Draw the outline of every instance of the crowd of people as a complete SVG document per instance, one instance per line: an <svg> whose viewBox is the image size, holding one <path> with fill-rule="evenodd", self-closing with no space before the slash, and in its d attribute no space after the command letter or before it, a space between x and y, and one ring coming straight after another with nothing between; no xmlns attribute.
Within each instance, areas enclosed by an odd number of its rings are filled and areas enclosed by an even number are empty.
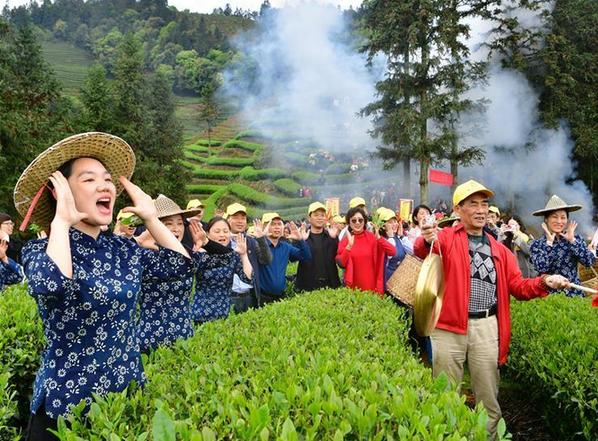
<svg viewBox="0 0 598 441"><path fill-rule="evenodd" d="M47 429L56 428L57 418L82 400L91 405L92 395L124 390L130 382L145 383L140 354L193 335L194 326L227 317L232 309L238 314L285 298L287 294L287 265L298 261L294 289L299 292L344 286L387 296L387 282L408 253L423 258L431 252L442 253L446 290L438 325L421 350L426 350L435 376L444 371L460 384L464 362L468 360L475 400L483 402L490 416L489 431L495 435L500 413L498 402L498 367L506 361L510 339L509 294L521 299L546 296L549 292L564 291L571 296L582 295L568 284L578 282L577 263L593 266L596 257L578 234L568 214L582 207L569 205L556 196L533 215L544 217L544 236L534 241L517 218L501 219L499 208L489 205L494 193L474 180L461 184L454 193L452 214L438 220L427 205L416 206L410 219L400 219L393 209L381 207L371 214L363 197L352 198L345 216L330 216L325 205L317 201L309 205L304 223L290 220L273 211L252 222L244 205L234 202L207 221L203 218L205 207L201 201L191 199L184 210L163 194L153 199L130 181L135 161L133 152L124 140L107 134L89 133L69 137L45 151L24 171L15 188L15 206L24 219L22 228L35 221L46 233L9 252L14 223L8 215L0 214L0 282L2 286L27 280L29 292L37 302L46 340L34 386L27 440L55 439ZM116 197L125 189L133 203L117 214L114 227L110 229Z"/></svg>

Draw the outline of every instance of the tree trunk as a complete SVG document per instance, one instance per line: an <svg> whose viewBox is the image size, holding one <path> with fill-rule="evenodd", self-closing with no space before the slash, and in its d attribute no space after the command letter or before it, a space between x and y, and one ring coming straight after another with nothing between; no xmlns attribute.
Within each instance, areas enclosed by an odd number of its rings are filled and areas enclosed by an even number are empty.
<svg viewBox="0 0 598 441"><path fill-rule="evenodd" d="M458 184L458 169L459 165L458 158L458 150L456 142L453 142L451 148L450 171L453 176L453 183L451 187L451 194L453 194Z"/></svg>
<svg viewBox="0 0 598 441"><path fill-rule="evenodd" d="M411 198L413 193L412 194L411 175L411 160L409 159L406 159L402 160L404 178L403 179L404 191L403 191L406 195L407 197Z"/></svg>
<svg viewBox="0 0 598 441"><path fill-rule="evenodd" d="M420 204L428 204L428 191L429 183L428 178L430 161L427 159L421 159L420 162L420 177L419 181L420 189Z"/></svg>

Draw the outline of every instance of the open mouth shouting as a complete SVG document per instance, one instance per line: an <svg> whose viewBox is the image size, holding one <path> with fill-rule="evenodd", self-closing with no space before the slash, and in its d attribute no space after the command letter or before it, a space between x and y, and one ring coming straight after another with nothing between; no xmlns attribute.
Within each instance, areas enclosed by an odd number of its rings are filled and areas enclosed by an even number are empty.
<svg viewBox="0 0 598 441"><path fill-rule="evenodd" d="M112 214L112 198L109 196L105 196L100 198L96 200L96 206L100 215L105 216L111 216Z"/></svg>

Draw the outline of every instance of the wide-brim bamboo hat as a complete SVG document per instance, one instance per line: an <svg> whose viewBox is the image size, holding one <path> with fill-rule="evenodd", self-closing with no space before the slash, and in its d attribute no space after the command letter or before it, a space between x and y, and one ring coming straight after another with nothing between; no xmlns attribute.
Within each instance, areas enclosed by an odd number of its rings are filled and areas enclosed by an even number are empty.
<svg viewBox="0 0 598 441"><path fill-rule="evenodd" d="M575 204L571 205L567 203L557 195L553 195L548 201L546 205L543 209L535 211L532 214L535 216L545 216L551 212L559 210L564 210L568 212L572 212L577 211L583 208L581 205Z"/></svg>
<svg viewBox="0 0 598 441"><path fill-rule="evenodd" d="M118 179L119 175L130 179L134 171L136 160L134 152L127 142L116 136L99 132L89 132L71 136L58 142L37 156L23 172L18 180L14 190L14 202L17 210L21 216L27 217L30 205L34 204L28 220L44 228L48 227L54 215L55 208L50 191L43 191L51 174L57 170L64 164L72 159L88 157L99 160L113 177L117 195L121 193L123 188Z"/></svg>
<svg viewBox="0 0 598 441"><path fill-rule="evenodd" d="M193 217L203 210L198 207L184 210L175 202L169 198L161 194L153 201L157 211L157 217L160 219L176 215L180 215L185 218Z"/></svg>
<svg viewBox="0 0 598 441"><path fill-rule="evenodd" d="M415 289L414 316L415 326L417 331L420 336L429 336L435 328L439 318L442 307L444 292L444 278L442 260L440 256L431 252L423 262L418 278Z"/></svg>

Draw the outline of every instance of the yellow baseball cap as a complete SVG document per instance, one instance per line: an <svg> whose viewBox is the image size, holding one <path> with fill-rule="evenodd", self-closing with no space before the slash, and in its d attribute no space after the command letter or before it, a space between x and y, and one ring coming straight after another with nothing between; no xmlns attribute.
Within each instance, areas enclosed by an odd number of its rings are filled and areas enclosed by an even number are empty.
<svg viewBox="0 0 598 441"><path fill-rule="evenodd" d="M226 219L228 217L240 212L247 214L247 210L246 207L238 203L234 203L229 205L228 205L225 212L223 217Z"/></svg>
<svg viewBox="0 0 598 441"><path fill-rule="evenodd" d="M333 221L340 224L346 224L346 220L345 217L338 215L337 215L333 217Z"/></svg>
<svg viewBox="0 0 598 441"><path fill-rule="evenodd" d="M195 208L200 208L198 207L204 208L205 206L200 199L192 199L187 203L186 208L187 210Z"/></svg>
<svg viewBox="0 0 598 441"><path fill-rule="evenodd" d="M494 206L490 206L489 209L489 211L494 213L499 216L500 216L500 211L498 207Z"/></svg>
<svg viewBox="0 0 598 441"><path fill-rule="evenodd" d="M320 202L314 202L310 204L308 208L308 217L312 213L320 209L324 210L326 213L326 206Z"/></svg>
<svg viewBox="0 0 598 441"><path fill-rule="evenodd" d="M394 211L390 209L383 207L382 207L377 210L377 214L379 215L381 221L386 222L393 218L396 219L396 215Z"/></svg>
<svg viewBox="0 0 598 441"><path fill-rule="evenodd" d="M266 224L271 221L275 219L281 219L282 221L282 218L278 213L274 212L267 212L269 213L264 213L262 217L262 224Z"/></svg>
<svg viewBox="0 0 598 441"><path fill-rule="evenodd" d="M453 205L456 206L457 205L472 195L479 192L484 193L488 198L492 198L494 195L494 193L478 182L474 180L470 180L458 186L457 187L453 195Z"/></svg>
<svg viewBox="0 0 598 441"><path fill-rule="evenodd" d="M131 212L124 212L121 210L120 210L116 217L117 221L119 221L123 219L127 219L135 215Z"/></svg>
<svg viewBox="0 0 598 441"><path fill-rule="evenodd" d="M361 205L366 205L365 199L364 199L361 197L355 197L351 199L349 203L349 208L353 208L358 206Z"/></svg>

